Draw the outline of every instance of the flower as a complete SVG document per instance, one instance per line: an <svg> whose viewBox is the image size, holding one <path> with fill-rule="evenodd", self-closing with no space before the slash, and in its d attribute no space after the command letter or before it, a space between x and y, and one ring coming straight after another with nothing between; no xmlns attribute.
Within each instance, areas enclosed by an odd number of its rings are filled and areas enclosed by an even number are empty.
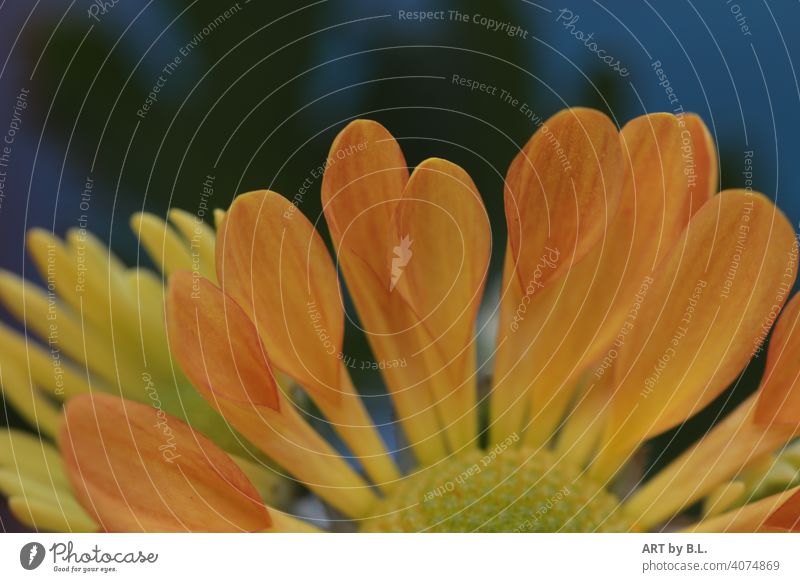
<svg viewBox="0 0 800 582"><path fill-rule="evenodd" d="M748 190L716 192L716 154L708 131L696 115L651 114L632 120L620 131L600 112L576 107L546 120L513 161L505 181L505 209L508 227L491 392L479 396L477 377L487 363L477 360L475 323L489 269L492 236L482 198L466 171L437 157L421 162L411 174L397 142L383 126L363 119L349 124L334 140L322 182L322 203L338 263L310 221L288 199L268 190L239 195L217 227L214 270L170 268L166 316L171 354L202 398L250 443L336 511L331 517L366 531L639 531L656 529L682 515L681 527L703 531L793 530L800 521L797 436L800 425L799 299L786 303L797 273L797 245L791 225L766 197ZM104 393L70 398L59 442L75 497L101 528L110 531L312 531L317 526L271 507L248 477L207 431L148 405ZM635 453L652 437L681 424L723 393L759 349L776 320L761 388L657 475L638 476ZM347 372L343 341L345 313L338 275L340 269L394 405L396 423L417 463L406 469L386 446ZM349 451L339 452L307 421L278 379L281 373L303 387ZM700 500L705 506L699 519L685 510Z"/></svg>
<svg viewBox="0 0 800 582"><path fill-rule="evenodd" d="M6 324L0 324L0 375L4 400L40 434L32 434L19 429L0 429L0 491L9 498L10 509L19 520L33 528L54 531L97 531L99 523L78 504L58 449L52 443L63 424L62 403L81 394L109 393L149 404L159 416L175 415L188 421L197 429L212 435L261 486L261 494L280 506L286 503L290 488L282 477L242 458L250 454L242 440L196 392L170 358L163 313L164 286L161 278L147 268L128 268L101 242L83 228L70 230L64 241L41 229L30 230L27 247L44 283L43 288L9 272L0 272L0 300L28 333L21 334ZM131 224L164 274L173 269L198 267L213 277L214 230L184 211L174 210L169 215L177 231L152 214L136 215Z"/></svg>

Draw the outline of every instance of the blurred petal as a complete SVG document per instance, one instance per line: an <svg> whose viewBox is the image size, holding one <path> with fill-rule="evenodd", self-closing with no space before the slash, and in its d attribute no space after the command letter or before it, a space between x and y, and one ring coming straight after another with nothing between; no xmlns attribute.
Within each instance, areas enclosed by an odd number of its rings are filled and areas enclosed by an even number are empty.
<svg viewBox="0 0 800 582"><path fill-rule="evenodd" d="M28 497L16 495L8 498L9 509L19 521L36 531L83 533L98 532L98 524L90 518L76 502L74 506L62 499L44 499L40 497Z"/></svg>
<svg viewBox="0 0 800 582"><path fill-rule="evenodd" d="M799 488L795 488L794 492L786 501L782 503L778 509L769 515L764 525L767 527L790 532L800 532L800 492Z"/></svg>
<svg viewBox="0 0 800 582"><path fill-rule="evenodd" d="M192 260L192 269L213 282L216 282L215 255L216 232L198 216L179 209L170 209L169 216L171 221L189 244Z"/></svg>
<svg viewBox="0 0 800 582"><path fill-rule="evenodd" d="M703 520L683 531L702 533L719 533L732 532L749 533L763 531L786 531L792 523L792 517L797 520L797 514L793 512L792 504L787 505L785 510L781 511L782 505L798 495L798 487L794 489L771 496L743 506L717 516ZM770 516L778 512L777 520L773 521Z"/></svg>
<svg viewBox="0 0 800 582"><path fill-rule="evenodd" d="M234 462L214 444L187 425L155 408L106 395L87 395L74 398L67 404L60 445L72 484L82 505L108 531L259 531L270 527L270 517L253 486Z"/></svg>
<svg viewBox="0 0 800 582"><path fill-rule="evenodd" d="M28 433L13 429L0 430L0 468L5 468L31 477L42 483L52 484L53 487L64 488L69 487L62 461L56 449L47 442Z"/></svg>
<svg viewBox="0 0 800 582"><path fill-rule="evenodd" d="M641 528L650 528L666 520L710 493L721 483L732 478L745 468L759 461L764 455L776 450L792 439L795 432L794 428L778 425L768 428L753 422L756 398L750 397L708 432L703 438L636 490L625 503L626 511L636 518Z"/></svg>
<svg viewBox="0 0 800 582"><path fill-rule="evenodd" d="M165 275L169 275L178 270L192 270L192 258L190 250L187 244L169 224L160 218L150 213L137 213L132 216L130 223L131 228L144 247L151 258Z"/></svg>

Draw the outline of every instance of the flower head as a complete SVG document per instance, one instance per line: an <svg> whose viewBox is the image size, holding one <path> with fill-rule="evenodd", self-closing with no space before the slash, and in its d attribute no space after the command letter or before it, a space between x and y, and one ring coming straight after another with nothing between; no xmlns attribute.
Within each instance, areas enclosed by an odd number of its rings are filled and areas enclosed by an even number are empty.
<svg viewBox="0 0 800 582"><path fill-rule="evenodd" d="M687 526L699 530L797 529L800 515L797 449L790 446L800 428L798 299L787 302L797 271L797 243L789 222L765 196L744 189L717 193L716 153L706 128L695 115L647 114L619 130L605 115L589 109L568 109L547 120L513 160L506 178L504 198L508 232L490 393L479 394L477 376L491 364L477 359L475 324L489 270L492 236L481 195L465 170L443 159L426 159L411 172L395 139L378 123L361 120L349 124L335 139L322 185L322 202L337 262L312 223L279 193L259 190L238 196L217 226L214 269L168 267L167 332L172 355L202 399L246 441L337 512L331 515L365 531L640 531L659 527L701 500L705 513ZM256 485L203 428L143 404L103 394L71 399L59 440L77 500L107 530L307 531L315 527L265 504ZM777 319L761 387L678 459L646 480L636 473L635 453L651 438L683 423L721 395L757 352ZM397 421L376 427L348 373L343 345L345 315L340 271L391 398ZM348 450L344 454L323 438L279 381L282 374L301 386ZM396 430L407 444L389 450L378 428ZM414 455L411 467L398 462L402 449Z"/></svg>

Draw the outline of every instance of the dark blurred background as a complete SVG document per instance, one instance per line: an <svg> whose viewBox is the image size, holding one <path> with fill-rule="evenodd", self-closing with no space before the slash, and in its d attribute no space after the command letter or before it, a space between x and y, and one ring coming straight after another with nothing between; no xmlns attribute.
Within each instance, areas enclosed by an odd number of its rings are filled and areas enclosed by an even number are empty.
<svg viewBox="0 0 800 582"><path fill-rule="evenodd" d="M145 208L162 215L172 206L196 212L205 176L215 175L214 207L226 207L236 193L267 187L292 198L313 169L325 159L333 136L351 119L364 116L382 122L400 139L411 166L432 155L447 158L467 168L483 195L492 220L496 250L502 249L506 237L502 205L502 180L511 159L537 126L519 110L523 103L542 119L567 106L591 106L606 111L619 125L645 112L682 108L702 115L720 148L722 188L742 186L745 151L753 151L753 186L774 199L796 225L800 216L797 130L800 90L793 60L800 55L798 2L645 0L533 2L527 0L436 2L412 1L172 1L8 0L0 5L0 134L9 129L20 92L28 103L13 139L0 204L0 267L35 278L24 252L24 231L37 225L61 233L77 225L81 192L88 177L94 181L88 227L129 263L137 262L137 243L127 224L130 214ZM646 462L663 464L705 430L719 412L754 388L764 356L754 361L738 385L680 432L661 437L658 449L669 443L666 454ZM624 75L602 61L573 32L580 29L625 68ZM313 221L319 217L318 182L299 207ZM453 74L499 88L494 96L452 83ZM420 22L401 17L401 12L445 10L444 19ZM365 340L350 332L347 353L366 354ZM137 114L161 75L163 85L148 111ZM509 26L493 31L472 19L479 14ZM672 101L654 72L659 62L675 95ZM10 410L0 424L25 425ZM519 101L515 106L499 97L502 89ZM467 22L451 17L450 9L467 15ZM356 378L369 387L375 378Z"/></svg>

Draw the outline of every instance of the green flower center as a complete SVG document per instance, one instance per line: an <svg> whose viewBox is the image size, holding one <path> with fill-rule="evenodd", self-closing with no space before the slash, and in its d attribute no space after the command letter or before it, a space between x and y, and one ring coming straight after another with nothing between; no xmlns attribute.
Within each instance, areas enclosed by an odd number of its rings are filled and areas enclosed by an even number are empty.
<svg viewBox="0 0 800 582"><path fill-rule="evenodd" d="M585 532L630 531L632 523L619 512L619 500L580 472L578 468L560 463L549 453L501 446L489 451L473 451L453 456L404 479L390 497L380 503L372 518L364 523L362 530L373 532Z"/></svg>

